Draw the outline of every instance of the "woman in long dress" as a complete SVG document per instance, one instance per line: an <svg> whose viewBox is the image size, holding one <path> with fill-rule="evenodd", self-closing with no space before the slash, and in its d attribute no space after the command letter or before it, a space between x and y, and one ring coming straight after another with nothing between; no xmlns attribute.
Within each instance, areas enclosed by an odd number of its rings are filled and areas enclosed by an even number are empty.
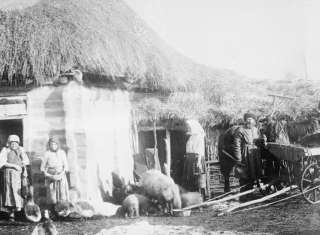
<svg viewBox="0 0 320 235"><path fill-rule="evenodd" d="M24 150L20 145L20 137L16 135L9 135L8 140L7 147L3 148L0 153L0 166L3 170L3 174L1 186L0 199L0 205L2 210L9 212L9 219L13 221L14 219L14 212L22 210L24 203L24 199L22 193L22 177L27 177L27 173L26 166L30 164L29 159Z"/></svg>
<svg viewBox="0 0 320 235"><path fill-rule="evenodd" d="M55 138L50 138L48 144L48 149L45 154L41 164L41 170L45 176L45 184L47 188L47 203L48 207L52 210L57 202L64 201L69 201L69 189L68 182L66 177L66 173L68 170L68 165L66 155L64 151L59 147L59 141Z"/></svg>
<svg viewBox="0 0 320 235"><path fill-rule="evenodd" d="M183 181L182 185L189 191L198 191L201 193L204 200L207 194L206 189L206 178L205 155L205 142L204 144L205 137L205 133L200 123L196 120L187 120L186 122L188 129L187 133L188 139L186 145L186 153L184 161L183 173L182 177Z"/></svg>

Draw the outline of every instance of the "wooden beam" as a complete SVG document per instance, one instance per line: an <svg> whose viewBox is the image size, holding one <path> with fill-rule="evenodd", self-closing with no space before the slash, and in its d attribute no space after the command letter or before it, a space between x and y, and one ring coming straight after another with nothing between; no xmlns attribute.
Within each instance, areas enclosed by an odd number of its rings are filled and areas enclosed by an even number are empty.
<svg viewBox="0 0 320 235"><path fill-rule="evenodd" d="M207 202L215 200L217 200L230 194L236 193L240 192L238 191L245 186L246 186L245 184L244 186L238 187L234 189L233 189L230 191L217 196L208 200L207 201Z"/></svg>
<svg viewBox="0 0 320 235"><path fill-rule="evenodd" d="M166 136L165 140L166 152L166 175L170 176L171 164L171 139L170 132L167 128L166 130Z"/></svg>
<svg viewBox="0 0 320 235"><path fill-rule="evenodd" d="M28 115L24 114L22 115L14 115L10 116L0 117L0 120L7 120L18 119L22 119L26 117Z"/></svg>
<svg viewBox="0 0 320 235"><path fill-rule="evenodd" d="M212 201L208 201L198 204L183 208L181 209L184 210L188 210L201 207L206 207L211 205L218 204L222 202L225 202L230 200L235 199L241 196L247 195L258 191L260 190L259 188L255 188L237 194L225 197L224 198Z"/></svg>
<svg viewBox="0 0 320 235"><path fill-rule="evenodd" d="M157 156L158 158L158 153L157 155L158 150L157 135L156 122L156 118L155 116L153 123L153 127L154 143L154 160L155 160Z"/></svg>
<svg viewBox="0 0 320 235"><path fill-rule="evenodd" d="M281 195L293 189L295 189L299 186L294 185L282 189L272 194L266 196L259 199L254 200L243 203L240 204L230 208L223 212L217 215L220 216L221 216L229 213L237 209L238 209L249 206L254 204L261 203L268 200L280 195Z"/></svg>
<svg viewBox="0 0 320 235"><path fill-rule="evenodd" d="M304 193L300 192L302 193L295 194L291 196L283 198L279 200L265 204L260 205L253 207L248 208L241 210L236 211L230 214L232 214L239 213L247 211L259 209L267 207L281 202L286 201L288 200L302 195Z"/></svg>
<svg viewBox="0 0 320 235"><path fill-rule="evenodd" d="M154 130L154 126L138 126L138 131L152 131ZM165 130L166 128L162 126L156 126L156 130Z"/></svg>

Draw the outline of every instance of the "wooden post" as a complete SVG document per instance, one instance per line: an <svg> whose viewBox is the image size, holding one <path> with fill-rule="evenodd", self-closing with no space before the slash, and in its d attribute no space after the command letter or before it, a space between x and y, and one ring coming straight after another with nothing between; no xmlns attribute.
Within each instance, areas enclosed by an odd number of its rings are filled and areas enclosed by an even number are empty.
<svg viewBox="0 0 320 235"><path fill-rule="evenodd" d="M156 125L156 115L154 115L153 126L154 143L154 159L156 159L157 155L157 140Z"/></svg>
<svg viewBox="0 0 320 235"><path fill-rule="evenodd" d="M137 122L134 111L132 109L131 113L132 121L131 131L132 135L133 149L134 154L138 154L139 152L139 135Z"/></svg>
<svg viewBox="0 0 320 235"><path fill-rule="evenodd" d="M166 131L166 136L165 140L166 152L166 175L169 176L170 176L171 164L171 141L170 132L167 128Z"/></svg>

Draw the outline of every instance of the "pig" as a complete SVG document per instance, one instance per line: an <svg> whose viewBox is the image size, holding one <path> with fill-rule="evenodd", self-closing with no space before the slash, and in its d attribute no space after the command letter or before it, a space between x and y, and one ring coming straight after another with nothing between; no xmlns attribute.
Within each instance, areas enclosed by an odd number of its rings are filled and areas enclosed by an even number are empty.
<svg viewBox="0 0 320 235"><path fill-rule="evenodd" d="M125 210L123 206L120 206L117 210L115 214L115 216L120 217L124 217L125 215Z"/></svg>
<svg viewBox="0 0 320 235"><path fill-rule="evenodd" d="M179 185L178 184L180 194L187 193L188 191L183 187Z"/></svg>
<svg viewBox="0 0 320 235"><path fill-rule="evenodd" d="M181 196L182 208L184 208L193 205L199 204L203 202L203 200L202 195L198 192L185 192L187 193L182 193Z"/></svg>
<svg viewBox="0 0 320 235"><path fill-rule="evenodd" d="M140 181L137 183L144 193L146 195L159 203L162 207L167 208L172 215L172 209L181 209L181 201L179 188L174 182L171 178L163 174L157 170L148 170L142 175Z"/></svg>
<svg viewBox="0 0 320 235"><path fill-rule="evenodd" d="M127 217L127 216L131 218L134 217L138 217L141 215L148 215L149 212L153 207L151 200L144 196L139 194L131 194L125 198L122 204L122 206L117 213L117 214L121 214Z"/></svg>

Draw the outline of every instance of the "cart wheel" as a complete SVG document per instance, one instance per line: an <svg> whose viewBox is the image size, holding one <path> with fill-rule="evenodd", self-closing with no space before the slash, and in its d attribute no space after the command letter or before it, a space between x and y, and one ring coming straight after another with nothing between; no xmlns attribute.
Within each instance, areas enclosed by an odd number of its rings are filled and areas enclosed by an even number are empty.
<svg viewBox="0 0 320 235"><path fill-rule="evenodd" d="M304 197L309 203L314 204L319 203L320 201L320 171L319 167L317 163L312 163L314 164L309 165L303 172L301 179L301 181L300 188L302 192Z"/></svg>

